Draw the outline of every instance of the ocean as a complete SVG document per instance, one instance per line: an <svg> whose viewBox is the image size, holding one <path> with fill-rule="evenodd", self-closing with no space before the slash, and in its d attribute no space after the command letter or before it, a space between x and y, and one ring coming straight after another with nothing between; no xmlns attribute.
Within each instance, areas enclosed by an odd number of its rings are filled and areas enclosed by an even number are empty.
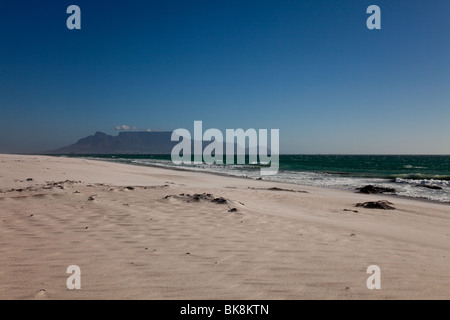
<svg viewBox="0 0 450 320"><path fill-rule="evenodd" d="M414 198L426 199L434 201L450 203L450 155L280 155L280 165L278 174L271 176L263 176L263 180L277 181L295 184L352 190L367 185L373 185L383 187L394 188L396 195ZM172 163L170 155L90 155L82 156L78 155L75 157L104 160L143 166L157 166L209 172L255 179L260 178L260 166L256 164L234 165L176 165Z"/></svg>

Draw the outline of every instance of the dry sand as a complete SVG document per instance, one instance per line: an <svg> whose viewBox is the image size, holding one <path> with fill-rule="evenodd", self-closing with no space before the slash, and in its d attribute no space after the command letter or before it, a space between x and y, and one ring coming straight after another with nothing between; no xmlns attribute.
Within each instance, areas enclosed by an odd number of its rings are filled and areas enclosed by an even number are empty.
<svg viewBox="0 0 450 320"><path fill-rule="evenodd" d="M450 299L450 205L382 195L368 195L347 191L325 189L198 173L69 158L13 155L0 155L0 299L419 299ZM369 290L366 285L367 269L371 264L381 267L381 290ZM81 269L81 290L69 290L66 286L68 265L78 265ZM396 210L379 210L354 207L357 202L387 200L395 204ZM226 203L214 203L211 199L225 197ZM213 194L196 199L191 195L204 193ZM274 187L291 191L269 190Z"/></svg>

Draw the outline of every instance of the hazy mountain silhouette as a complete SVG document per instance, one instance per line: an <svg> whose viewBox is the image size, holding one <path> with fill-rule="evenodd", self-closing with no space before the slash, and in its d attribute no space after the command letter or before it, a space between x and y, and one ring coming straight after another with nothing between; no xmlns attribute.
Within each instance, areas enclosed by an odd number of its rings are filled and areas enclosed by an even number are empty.
<svg viewBox="0 0 450 320"><path fill-rule="evenodd" d="M47 152L51 154L170 154L172 149L178 142L171 141L171 136L172 132L120 132L117 136L113 136L100 132L96 132L95 134L79 140L75 143L71 145Z"/></svg>
<svg viewBox="0 0 450 320"><path fill-rule="evenodd" d="M93 135L81 139L71 145L46 152L46 154L171 154L173 147L180 141L171 141L172 132L140 132L132 131L130 132L121 132L116 136L108 135L102 132L97 132ZM202 150L211 142L205 140L202 144ZM193 141L191 141L191 153L193 153ZM225 142L223 152L227 151ZM248 153L249 149L245 147L245 152ZM234 149L236 154L236 144L234 144ZM252 151L256 153L257 149Z"/></svg>

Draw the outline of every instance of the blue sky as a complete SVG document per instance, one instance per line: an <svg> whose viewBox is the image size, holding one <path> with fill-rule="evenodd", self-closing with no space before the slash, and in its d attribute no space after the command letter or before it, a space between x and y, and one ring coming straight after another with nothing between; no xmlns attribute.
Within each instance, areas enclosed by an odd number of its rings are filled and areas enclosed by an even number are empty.
<svg viewBox="0 0 450 320"><path fill-rule="evenodd" d="M193 129L193 120L203 120L203 128L255 128L280 129L280 152L285 153L373 153L450 154L450 1L396 0L229 1L103 1L98 0L46 1L2 1L0 16L0 152L37 152L64 146L98 131L116 135L115 127L121 125L145 129L171 131L177 128ZM81 30L68 30L66 8L74 3L81 8ZM373 3L381 8L381 30L368 30L366 8Z"/></svg>

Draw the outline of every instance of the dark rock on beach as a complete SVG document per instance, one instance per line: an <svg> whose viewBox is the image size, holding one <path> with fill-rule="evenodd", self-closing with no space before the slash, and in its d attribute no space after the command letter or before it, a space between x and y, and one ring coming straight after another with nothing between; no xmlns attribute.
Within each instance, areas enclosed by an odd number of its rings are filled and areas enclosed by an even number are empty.
<svg viewBox="0 0 450 320"><path fill-rule="evenodd" d="M419 184L415 186L417 187L421 187L431 189L438 190L442 190L442 187L433 185L423 185Z"/></svg>
<svg viewBox="0 0 450 320"><path fill-rule="evenodd" d="M358 207L362 207L372 209L379 209L390 210L394 210L395 208L391 202L384 200L380 200L378 201L370 202L358 203L354 206Z"/></svg>
<svg viewBox="0 0 450 320"><path fill-rule="evenodd" d="M368 185L361 188L356 188L361 192L359 193L372 194L391 193L395 193L396 191L395 189L391 188L379 187L371 185Z"/></svg>

